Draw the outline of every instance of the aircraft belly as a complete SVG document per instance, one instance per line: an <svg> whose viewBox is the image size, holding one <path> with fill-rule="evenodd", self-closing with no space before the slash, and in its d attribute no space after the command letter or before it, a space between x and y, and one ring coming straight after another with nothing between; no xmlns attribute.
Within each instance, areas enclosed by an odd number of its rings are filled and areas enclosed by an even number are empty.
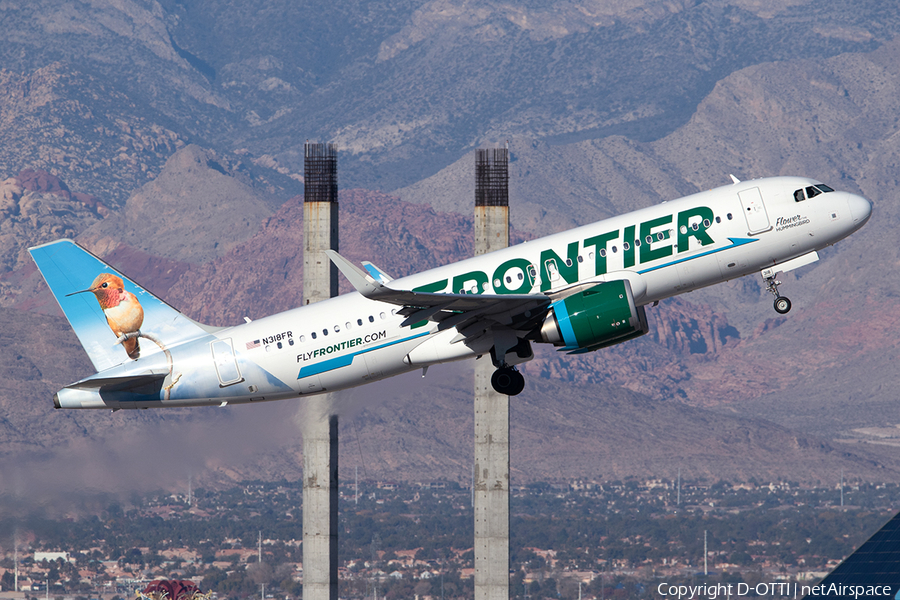
<svg viewBox="0 0 900 600"><path fill-rule="evenodd" d="M722 280L722 275L716 255L711 255L677 265L680 284L679 291L691 290L703 287L718 282Z"/></svg>
<svg viewBox="0 0 900 600"><path fill-rule="evenodd" d="M645 298L645 302L651 302L660 300L671 296L677 294L677 287L680 286L680 278L674 268L669 268L643 274L642 276L646 282L647 290Z"/></svg>
<svg viewBox="0 0 900 600"><path fill-rule="evenodd" d="M406 356L410 344L402 344L396 347L387 347L365 354L365 361L368 372L365 379L368 381L384 378L412 370L409 366L404 363L402 359ZM402 345L405 349L398 347Z"/></svg>
<svg viewBox="0 0 900 600"><path fill-rule="evenodd" d="M323 372L319 375L312 376L320 382L325 391L343 389L362 383L368 375L368 371L364 355L351 356L349 363L344 366ZM305 381L307 379L302 379L301 383Z"/></svg>
<svg viewBox="0 0 900 600"><path fill-rule="evenodd" d="M312 394L321 392L325 390L325 388L321 380L320 375L314 374L298 380L298 392L301 394Z"/></svg>

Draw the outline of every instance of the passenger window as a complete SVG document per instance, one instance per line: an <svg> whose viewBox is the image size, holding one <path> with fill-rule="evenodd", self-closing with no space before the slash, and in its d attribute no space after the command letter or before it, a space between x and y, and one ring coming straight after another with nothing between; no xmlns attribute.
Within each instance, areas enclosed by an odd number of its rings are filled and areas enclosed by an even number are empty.
<svg viewBox="0 0 900 600"><path fill-rule="evenodd" d="M652 244L653 239L651 235L647 235L645 239L645 240L647 244Z"/></svg>
<svg viewBox="0 0 900 600"><path fill-rule="evenodd" d="M579 263L583 263L583 259L584 260L582 255L578 255L577 259Z"/></svg>
<svg viewBox="0 0 900 600"><path fill-rule="evenodd" d="M311 337L314 341L317 337L317 333L316 332L312 332L311 335Z"/></svg>
<svg viewBox="0 0 900 600"><path fill-rule="evenodd" d="M368 318L368 319L370 323L374 323L375 320L373 315L372 317L371 314Z"/></svg>
<svg viewBox="0 0 900 600"><path fill-rule="evenodd" d="M340 332L340 328L339 325L335 325L334 327L334 331L337 333Z"/></svg>
<svg viewBox="0 0 900 600"><path fill-rule="evenodd" d="M348 331L349 330L351 329L351 322L347 322L345 323L345 327Z"/></svg>
<svg viewBox="0 0 900 600"><path fill-rule="evenodd" d="M811 186L806 188L806 194L809 199L810 199L822 193L822 192L815 187Z"/></svg>
<svg viewBox="0 0 900 600"><path fill-rule="evenodd" d="M607 256L607 252L605 248L603 248L599 250L599 254L601 257L605 257Z"/></svg>
<svg viewBox="0 0 900 600"><path fill-rule="evenodd" d="M704 227L708 228L709 227L711 226L711 222L707 219L704 219L703 223Z"/></svg>
<svg viewBox="0 0 900 600"><path fill-rule="evenodd" d="M329 335L327 334L329 333L327 328L323 329L323 335L325 336Z"/></svg>
<svg viewBox="0 0 900 600"><path fill-rule="evenodd" d="M802 187L801 189L796 190L793 194L793 195L795 202L801 202L805 200L805 196L804 195Z"/></svg>
<svg viewBox="0 0 900 600"><path fill-rule="evenodd" d="M363 324L363 320L361 319L359 319L357 320L358 326L362 326Z"/></svg>
<svg viewBox="0 0 900 600"><path fill-rule="evenodd" d="M717 216L715 217L715 221L717 224L721 223L721 217Z"/></svg>
<svg viewBox="0 0 900 600"><path fill-rule="evenodd" d="M299 338L299 340L301 343L305 342L305 335L301 335Z"/></svg>
<svg viewBox="0 0 900 600"><path fill-rule="evenodd" d="M279 350L282 349L283 345L282 342L277 342L277 347Z"/></svg>
<svg viewBox="0 0 900 600"><path fill-rule="evenodd" d="M630 245L628 242L624 242L623 244L623 248L626 252L627 251L630 249Z"/></svg>
<svg viewBox="0 0 900 600"><path fill-rule="evenodd" d="M380 313L380 317L382 320L386 319L386 314L383 312Z"/></svg>
<svg viewBox="0 0 900 600"><path fill-rule="evenodd" d="M636 247L640 247L641 243L640 239L635 239L634 242L634 246Z"/></svg>
<svg viewBox="0 0 900 600"><path fill-rule="evenodd" d="M733 219L733 217L732 213L728 213L726 216L729 221Z"/></svg>

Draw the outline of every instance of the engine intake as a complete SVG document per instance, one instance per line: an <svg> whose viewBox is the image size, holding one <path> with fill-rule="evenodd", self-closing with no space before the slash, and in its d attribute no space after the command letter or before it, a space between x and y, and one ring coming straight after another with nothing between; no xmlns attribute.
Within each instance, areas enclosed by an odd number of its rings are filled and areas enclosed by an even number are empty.
<svg viewBox="0 0 900 600"><path fill-rule="evenodd" d="M630 282L623 279L599 284L566 297L553 303L541 328L541 337L543 341L570 351L584 352L596 350L641 336L649 331L643 305L636 308Z"/></svg>

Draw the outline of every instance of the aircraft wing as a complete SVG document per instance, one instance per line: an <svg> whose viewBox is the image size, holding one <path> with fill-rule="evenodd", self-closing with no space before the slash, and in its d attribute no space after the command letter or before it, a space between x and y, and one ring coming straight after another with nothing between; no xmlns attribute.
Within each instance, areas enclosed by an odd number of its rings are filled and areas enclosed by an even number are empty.
<svg viewBox="0 0 900 600"><path fill-rule="evenodd" d="M515 329L529 329L542 321L551 302L550 298L544 294L526 295L489 295L434 293L392 289L373 278L333 250L325 250L329 257L360 294L371 299L404 307L398 312L407 317L401 325L406 326L425 320L437 322L441 330L457 327L462 332L471 325L488 321Z"/></svg>

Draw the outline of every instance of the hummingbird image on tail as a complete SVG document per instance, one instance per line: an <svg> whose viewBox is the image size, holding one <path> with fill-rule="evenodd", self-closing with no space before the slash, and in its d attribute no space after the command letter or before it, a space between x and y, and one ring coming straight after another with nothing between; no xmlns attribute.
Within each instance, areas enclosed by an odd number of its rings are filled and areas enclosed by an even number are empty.
<svg viewBox="0 0 900 600"><path fill-rule="evenodd" d="M109 326L114 334L119 337L129 333L138 333L142 324L144 315L142 306L134 294L125 290L123 281L120 277L107 273L101 273L95 279L89 288L68 295L68 296L91 291L95 296L107 320ZM140 355L139 343L137 338L131 338L121 342L130 359L137 359Z"/></svg>

